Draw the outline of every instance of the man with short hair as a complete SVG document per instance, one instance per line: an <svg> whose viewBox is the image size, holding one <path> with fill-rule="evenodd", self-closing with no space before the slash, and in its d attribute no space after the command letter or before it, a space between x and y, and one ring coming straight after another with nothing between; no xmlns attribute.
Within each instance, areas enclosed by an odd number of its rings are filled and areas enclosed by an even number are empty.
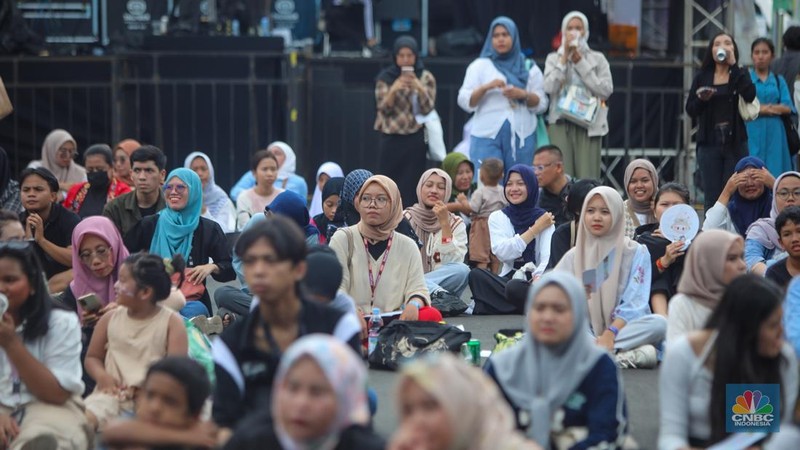
<svg viewBox="0 0 800 450"><path fill-rule="evenodd" d="M154 146L144 145L133 152L130 158L132 169L132 174L135 190L119 197L107 203L103 211L103 215L109 218L119 230L123 238L129 230L144 217L155 214L166 206L165 200L161 188L166 178L166 157L160 149Z"/></svg>
<svg viewBox="0 0 800 450"><path fill-rule="evenodd" d="M566 210L566 197L572 182L571 177L564 173L563 155L560 149L554 145L546 145L537 149L534 155L533 168L540 188L539 207L553 214L556 227L570 220Z"/></svg>

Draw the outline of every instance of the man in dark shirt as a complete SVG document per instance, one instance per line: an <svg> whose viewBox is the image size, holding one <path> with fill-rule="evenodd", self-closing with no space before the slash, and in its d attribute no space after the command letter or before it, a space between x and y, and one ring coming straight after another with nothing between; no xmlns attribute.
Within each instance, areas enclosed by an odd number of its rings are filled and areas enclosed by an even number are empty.
<svg viewBox="0 0 800 450"><path fill-rule="evenodd" d="M800 72L800 26L794 26L787 28L783 35L782 41L784 46L784 51L781 57L774 60L771 64L771 69L778 74L783 76L787 84L791 99L793 99L794 91L794 82Z"/></svg>
<svg viewBox="0 0 800 450"><path fill-rule="evenodd" d="M81 220L78 215L67 210L57 202L59 187L58 179L45 167L24 169L20 175L21 193L21 199L24 210L20 217L22 223L25 230L25 238L35 242L36 251L50 284L50 292L59 292L64 289L69 281L69 276L52 279L58 275L70 270L72 263L71 243L73 230Z"/></svg>
<svg viewBox="0 0 800 450"><path fill-rule="evenodd" d="M766 270L765 277L774 281L784 289L786 289L794 276L800 275L800 207L796 206L788 206L778 216L775 221L775 227L779 237L781 244L787 253L787 257L776 262Z"/></svg>
<svg viewBox="0 0 800 450"><path fill-rule="evenodd" d="M545 145L535 151L533 163L534 171L540 188L539 207L553 214L555 219L555 227L570 221L565 206L566 196L572 183L571 178L564 173L563 156L561 151L556 145Z"/></svg>
<svg viewBox="0 0 800 450"><path fill-rule="evenodd" d="M166 206L161 187L165 180L166 174L165 168L166 164L166 157L161 150L153 146L146 145L139 148L132 153L130 159L132 167L132 174L135 190L119 197L106 204L102 214L111 219L119 230L124 237L131 228L144 217L155 214Z"/></svg>
<svg viewBox="0 0 800 450"><path fill-rule="evenodd" d="M282 353L301 336L314 333L330 334L349 344L356 352L361 353L360 335L362 326L353 314L346 314L303 297L298 287L306 272L306 247L304 234L296 224L285 217L274 216L255 224L241 234L235 245L235 251L243 263L243 274L252 294L254 307L248 314L230 325L214 343L212 351L215 362L216 382L213 403L213 419L221 429L220 442L227 441L232 431L245 416L256 411L268 410L273 379Z"/></svg>

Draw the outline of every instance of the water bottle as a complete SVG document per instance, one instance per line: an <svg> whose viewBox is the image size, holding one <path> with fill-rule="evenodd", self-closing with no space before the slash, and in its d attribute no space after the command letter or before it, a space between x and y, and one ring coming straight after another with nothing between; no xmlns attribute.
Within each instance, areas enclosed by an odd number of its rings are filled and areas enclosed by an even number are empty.
<svg viewBox="0 0 800 450"><path fill-rule="evenodd" d="M371 355L377 346L379 333L380 330L383 326L383 322L382 318L380 314L380 309L376 307L372 309L372 314L369 321L368 328L368 355Z"/></svg>

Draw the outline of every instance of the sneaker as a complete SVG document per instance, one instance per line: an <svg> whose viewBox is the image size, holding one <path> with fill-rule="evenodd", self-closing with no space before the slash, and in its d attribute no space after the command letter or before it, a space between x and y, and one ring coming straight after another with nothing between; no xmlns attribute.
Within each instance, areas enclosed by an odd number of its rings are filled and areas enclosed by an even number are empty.
<svg viewBox="0 0 800 450"><path fill-rule="evenodd" d="M218 316L214 316L210 318L204 315L200 315L192 318L190 322L198 328L203 334L208 335L217 334L221 334L224 328L222 318Z"/></svg>
<svg viewBox="0 0 800 450"><path fill-rule="evenodd" d="M44 434L35 437L29 441L22 445L21 450L58 450L58 443L56 439L53 435L49 434Z"/></svg>
<svg viewBox="0 0 800 450"><path fill-rule="evenodd" d="M464 312L464 314L468 315L472 315L475 307L475 300L471 300L467 308Z"/></svg>
<svg viewBox="0 0 800 450"><path fill-rule="evenodd" d="M615 355L616 362L619 367L625 369L652 369L656 367L658 363L657 354L655 347L651 345L645 345L632 350L620 352Z"/></svg>

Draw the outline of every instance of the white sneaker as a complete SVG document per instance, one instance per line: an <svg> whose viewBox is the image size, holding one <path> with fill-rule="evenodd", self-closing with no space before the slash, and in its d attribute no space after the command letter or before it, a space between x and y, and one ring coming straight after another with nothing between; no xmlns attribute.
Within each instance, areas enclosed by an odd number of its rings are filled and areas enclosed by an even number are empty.
<svg viewBox="0 0 800 450"><path fill-rule="evenodd" d="M619 367L625 369L653 369L658 365L657 352L653 345L645 345L632 350L620 352L615 355L616 362Z"/></svg>
<svg viewBox="0 0 800 450"><path fill-rule="evenodd" d="M472 315L474 310L475 304L475 300L471 300L471 301L467 308L464 312L464 314L468 315Z"/></svg>

